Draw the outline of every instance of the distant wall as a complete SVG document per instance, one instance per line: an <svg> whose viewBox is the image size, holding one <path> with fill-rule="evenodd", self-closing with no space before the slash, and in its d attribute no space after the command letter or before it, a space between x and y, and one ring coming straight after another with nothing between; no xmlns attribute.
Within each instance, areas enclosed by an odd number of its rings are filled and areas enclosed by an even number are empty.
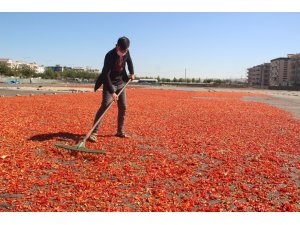
<svg viewBox="0 0 300 225"><path fill-rule="evenodd" d="M64 81L52 79L37 79L39 78L23 79L10 77L4 76L0 76L0 82L2 83L6 83L12 81L18 81L22 84L38 83L45 84L49 84L64 83Z"/></svg>
<svg viewBox="0 0 300 225"><path fill-rule="evenodd" d="M160 82L160 85L165 85L178 86L195 87L228 87L245 88L249 87L248 84L227 84L209 83L191 83L173 82Z"/></svg>
<svg viewBox="0 0 300 225"><path fill-rule="evenodd" d="M300 86L269 86L268 89L273 90L281 90L296 91L300 91Z"/></svg>

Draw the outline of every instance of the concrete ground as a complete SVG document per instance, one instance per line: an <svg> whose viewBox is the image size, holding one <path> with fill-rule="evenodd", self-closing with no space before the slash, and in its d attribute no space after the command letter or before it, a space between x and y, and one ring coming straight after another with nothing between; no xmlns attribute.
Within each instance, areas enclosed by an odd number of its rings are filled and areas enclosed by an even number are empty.
<svg viewBox="0 0 300 225"><path fill-rule="evenodd" d="M237 92L258 93L267 94L270 96L262 97L244 97L244 101L253 101L265 103L279 108L287 111L291 113L296 118L300 120L300 91L269 90L267 89L241 88L227 88L205 87L187 87L165 86L143 86L146 88L164 89L179 90L191 91L212 92ZM0 84L0 97L11 96L22 96L31 95L52 94L71 93L88 92L93 92L92 84L87 85L81 84L70 84L56 85L42 84L44 85L36 84L13 85L7 84Z"/></svg>
<svg viewBox="0 0 300 225"><path fill-rule="evenodd" d="M287 111L291 113L296 118L300 120L300 98L299 96L279 95L273 95L269 97L252 97L248 96L244 98L244 100L249 101L254 101L259 102L266 103L279 108Z"/></svg>
<svg viewBox="0 0 300 225"><path fill-rule="evenodd" d="M77 84L64 84L60 85L38 84L24 84L18 85L0 84L0 95L1 97L10 96L20 96L37 95L54 94L71 93L86 92L90 92L94 90L86 85L79 85L83 87L80 87L81 88L74 86Z"/></svg>

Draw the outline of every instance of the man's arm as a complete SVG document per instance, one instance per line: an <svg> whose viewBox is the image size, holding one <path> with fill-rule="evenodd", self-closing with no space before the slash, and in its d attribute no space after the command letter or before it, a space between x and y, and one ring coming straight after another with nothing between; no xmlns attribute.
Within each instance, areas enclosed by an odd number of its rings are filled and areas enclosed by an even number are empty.
<svg viewBox="0 0 300 225"><path fill-rule="evenodd" d="M104 81L106 81L106 84L108 88L110 93L113 94L114 92L113 85L112 87L112 82L110 76L112 65L112 61L113 61L112 59L111 52L109 53L107 53L105 57L103 70L102 71L104 77Z"/></svg>
<svg viewBox="0 0 300 225"><path fill-rule="evenodd" d="M128 52L127 64L130 76L130 80L131 78L133 81L134 77L134 70L132 61L129 51Z"/></svg>

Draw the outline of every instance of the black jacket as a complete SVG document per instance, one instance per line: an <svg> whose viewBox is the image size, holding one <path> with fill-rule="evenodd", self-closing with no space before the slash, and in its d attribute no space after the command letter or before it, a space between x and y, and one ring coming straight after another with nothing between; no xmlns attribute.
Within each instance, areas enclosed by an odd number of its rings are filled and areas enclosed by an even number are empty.
<svg viewBox="0 0 300 225"><path fill-rule="evenodd" d="M109 89L110 93L114 93L114 90L112 86L112 83L110 75L113 67L115 64L118 58L119 57L117 53L116 48L114 48L107 53L104 60L104 65L101 73L98 77L95 84L94 91L95 91L100 88L103 83ZM127 63L129 72L130 74L134 74L134 72L132 60L130 56L129 50L128 50L125 56L124 61L125 61L123 70L122 74L122 78L125 83L129 80L125 67L126 62Z"/></svg>

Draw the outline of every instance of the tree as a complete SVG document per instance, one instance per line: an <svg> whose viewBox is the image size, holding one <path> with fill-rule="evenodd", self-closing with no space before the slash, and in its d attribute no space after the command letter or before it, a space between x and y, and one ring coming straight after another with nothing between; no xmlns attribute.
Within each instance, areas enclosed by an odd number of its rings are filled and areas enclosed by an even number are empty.
<svg viewBox="0 0 300 225"><path fill-rule="evenodd" d="M44 73L43 78L50 79L55 79L59 76L50 68L47 68Z"/></svg>
<svg viewBox="0 0 300 225"><path fill-rule="evenodd" d="M203 83L211 83L215 80L212 79L204 79Z"/></svg>
<svg viewBox="0 0 300 225"><path fill-rule="evenodd" d="M161 81L164 82L171 82L171 79L167 78L161 78Z"/></svg>
<svg viewBox="0 0 300 225"><path fill-rule="evenodd" d="M27 78L33 77L35 74L35 70L31 68L29 68L31 67L27 65L23 65L18 71L21 75L22 77Z"/></svg>
<svg viewBox="0 0 300 225"><path fill-rule="evenodd" d="M6 63L2 62L0 62L0 74L7 76L10 76L11 74L11 70L7 65Z"/></svg>
<svg viewBox="0 0 300 225"><path fill-rule="evenodd" d="M213 82L217 84L221 84L222 82L222 80L218 79L214 79Z"/></svg>

